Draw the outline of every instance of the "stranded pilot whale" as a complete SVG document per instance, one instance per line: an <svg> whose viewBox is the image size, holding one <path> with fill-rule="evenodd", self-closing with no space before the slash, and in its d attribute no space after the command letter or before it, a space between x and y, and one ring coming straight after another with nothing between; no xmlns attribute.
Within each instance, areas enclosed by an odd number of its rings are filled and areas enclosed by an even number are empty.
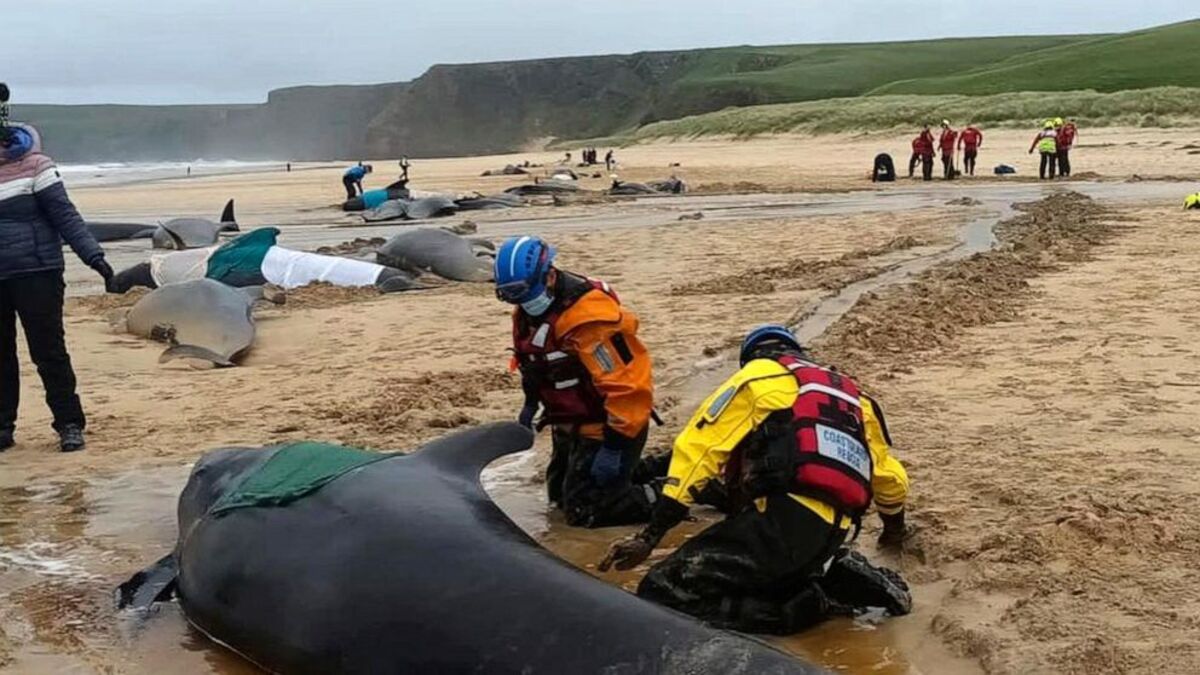
<svg viewBox="0 0 1200 675"><path fill-rule="evenodd" d="M715 629L598 580L549 553L514 524L489 498L479 483L480 470L495 459L531 448L533 435L517 424L500 422L444 437L409 455L386 456L349 470L294 502L221 511L219 503L281 450L225 449L207 454L197 463L179 500L179 539L174 553L123 585L119 593L124 605L144 606L173 589L190 624L268 671L284 673L473 673L543 675L574 674L811 674L820 670L755 639Z"/></svg>

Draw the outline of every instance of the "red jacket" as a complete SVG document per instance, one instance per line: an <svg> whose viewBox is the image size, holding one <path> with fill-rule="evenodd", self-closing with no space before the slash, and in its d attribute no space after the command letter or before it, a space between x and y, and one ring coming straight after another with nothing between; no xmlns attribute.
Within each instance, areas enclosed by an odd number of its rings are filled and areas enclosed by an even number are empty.
<svg viewBox="0 0 1200 675"><path fill-rule="evenodd" d="M913 151L923 156L932 156L934 153L934 139L932 133L928 131L923 131L913 142Z"/></svg>
<svg viewBox="0 0 1200 675"><path fill-rule="evenodd" d="M1058 133L1058 144L1060 149L1070 149L1073 145L1077 132L1077 128L1075 124L1068 123L1061 128Z"/></svg>
<svg viewBox="0 0 1200 675"><path fill-rule="evenodd" d="M955 146L958 134L955 130L947 128L942 131L939 142L943 154L953 154L955 151Z"/></svg>
<svg viewBox="0 0 1200 675"><path fill-rule="evenodd" d="M973 126L969 126L960 133L959 145L967 150L974 150L981 146L983 135L981 131Z"/></svg>

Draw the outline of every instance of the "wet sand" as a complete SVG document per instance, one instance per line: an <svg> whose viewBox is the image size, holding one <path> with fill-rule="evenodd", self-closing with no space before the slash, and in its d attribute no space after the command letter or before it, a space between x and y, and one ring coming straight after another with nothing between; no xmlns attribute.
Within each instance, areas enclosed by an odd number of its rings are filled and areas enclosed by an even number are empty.
<svg viewBox="0 0 1200 675"><path fill-rule="evenodd" d="M1187 243L1196 218L1175 209L1183 187L1128 179L1200 172L1200 158L1179 149L1200 137L1196 130L1085 130L1075 169L1097 173L1100 183L1069 183L1109 204L1119 229L1095 257L1049 264L1015 287L1002 323L959 315L902 325L921 356L908 349L845 356L882 400L914 483L912 515L923 534L902 557L883 560L902 568L916 584L917 612L878 627L837 622L783 643L834 668L888 673L1194 671L1200 656L1184 645L1194 636L1200 586L1189 578L1197 525L1184 502L1200 487L1176 477L1190 475L1187 441L1194 439L1193 350L1183 338L1200 286L1191 278L1200 249ZM112 332L104 318L114 303L72 299L66 328L91 421L88 451L75 457L56 454L36 375L24 360L20 446L0 457L0 662L16 672L244 672L246 667L188 631L173 606L138 633L112 614L109 593L118 581L169 549L174 539L173 500L192 460L209 447L311 438L382 448L408 448L455 427L510 417L518 403L515 381L505 373L508 314L486 285L448 284L434 290L386 297L320 298L259 313L256 348L238 369L201 371L156 361L162 346ZM776 194L669 198L467 215L489 239L527 230L555 239L563 265L611 281L641 317L669 427L654 432L650 446L664 449L690 405L730 368L726 346L747 327L767 320L797 320L824 299L920 261L948 263L970 224L997 219L1013 201L1033 201L1049 189L1023 180L872 186L861 177L878 147L907 149L906 138L855 137L662 144L617 151L623 180L660 178L675 170L702 193L762 189ZM281 224L287 245L305 248L398 231L403 226L353 227L355 219L323 207L340 199L339 168L79 189L72 194L90 217L130 219L216 213L227 196L237 196L243 225ZM541 438L537 454L491 472L488 487L507 512L553 550L586 569L622 531L568 531L545 510L537 477L547 441ZM477 176L514 160L513 156L416 162L414 187L493 192L520 181ZM1024 133L989 134L982 163L994 152L1025 170ZM89 273L73 263L68 275L77 294L95 290ZM114 245L123 261L144 259L147 243ZM638 573L603 578L632 588ZM965 196L982 202L974 206L947 204ZM860 542L872 554L873 526ZM937 321L965 324L948 332Z"/></svg>

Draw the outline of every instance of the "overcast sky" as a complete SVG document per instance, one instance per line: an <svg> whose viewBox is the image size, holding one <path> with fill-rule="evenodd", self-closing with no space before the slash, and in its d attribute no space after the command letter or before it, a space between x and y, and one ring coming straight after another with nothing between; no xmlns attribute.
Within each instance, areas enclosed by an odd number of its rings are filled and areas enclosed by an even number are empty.
<svg viewBox="0 0 1200 675"><path fill-rule="evenodd" d="M16 101L27 103L143 103L262 102L270 89L299 84L372 83L412 79L434 64L733 45L918 39L957 36L1115 32L1190 19L1200 15L1196 0L956 0L952 3L929 0L437 0L418 2L345 0L0 0L0 79L11 83Z"/></svg>

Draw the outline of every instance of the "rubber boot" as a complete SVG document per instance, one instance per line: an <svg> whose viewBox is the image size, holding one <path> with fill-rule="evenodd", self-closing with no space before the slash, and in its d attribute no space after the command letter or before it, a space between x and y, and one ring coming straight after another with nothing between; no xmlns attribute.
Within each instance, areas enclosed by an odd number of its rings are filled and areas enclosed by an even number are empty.
<svg viewBox="0 0 1200 675"><path fill-rule="evenodd" d="M7 450L15 445L14 430L13 428L4 428L0 430L0 452Z"/></svg>
<svg viewBox="0 0 1200 675"><path fill-rule="evenodd" d="M873 565L860 553L843 548L835 558L828 572L819 580L819 584L829 597L842 604L856 608L881 607L893 616L902 616L911 612L912 600L908 585L896 571Z"/></svg>
<svg viewBox="0 0 1200 675"><path fill-rule="evenodd" d="M86 444L82 427L75 424L67 424L59 431L60 439L60 447L62 452L75 452L84 449Z"/></svg>

